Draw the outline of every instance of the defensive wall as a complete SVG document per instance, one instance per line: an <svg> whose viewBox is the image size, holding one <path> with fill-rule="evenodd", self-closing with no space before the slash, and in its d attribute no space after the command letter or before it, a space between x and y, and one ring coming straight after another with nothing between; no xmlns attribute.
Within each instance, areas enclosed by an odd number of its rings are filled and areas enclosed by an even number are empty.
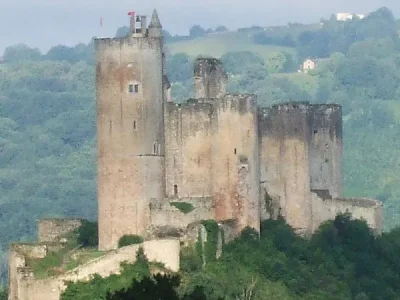
<svg viewBox="0 0 400 300"><path fill-rule="evenodd" d="M59 242L61 237L66 234L81 226L83 220L79 219L43 219L37 221L38 235L38 243L47 242Z"/></svg>
<svg viewBox="0 0 400 300"><path fill-rule="evenodd" d="M312 203L312 232L316 231L322 222L334 219L339 214L350 213L353 219L357 219L364 220L373 231L376 234L381 234L383 229L383 206L381 202L373 199L363 198L331 198L330 196L320 192L311 193Z"/></svg>
<svg viewBox="0 0 400 300"><path fill-rule="evenodd" d="M28 265L28 259L43 259L49 252L59 250L63 246L58 242L53 241L60 241L60 236L64 235L68 232L67 228L69 227L71 231L76 228L71 226L72 220L46 220L40 225L49 224L57 224L57 228L64 228L58 231L60 235L55 234L52 230L52 242L35 244L10 244L9 255L9 300L59 300L61 294L66 288L68 282L87 281L95 274L105 277L115 274L119 274L121 263L134 263L136 259L136 254L141 247L149 261L162 263L169 270L175 272L179 271L180 251L180 243L179 239L162 239L147 241L141 244L129 246L107 252L102 256L94 259L74 269L57 276L53 276L45 279L36 279L34 272Z"/></svg>

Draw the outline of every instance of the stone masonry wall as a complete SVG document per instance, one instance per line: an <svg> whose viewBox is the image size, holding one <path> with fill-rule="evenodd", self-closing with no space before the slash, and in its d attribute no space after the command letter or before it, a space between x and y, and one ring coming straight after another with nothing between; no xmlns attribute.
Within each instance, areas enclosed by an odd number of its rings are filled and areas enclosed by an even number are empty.
<svg viewBox="0 0 400 300"><path fill-rule="evenodd" d="M328 190L332 197L336 198L341 196L341 178L342 156L342 113L340 105L332 104L322 104L318 105L311 105L309 108L310 130L311 129L309 146L310 180L311 190Z"/></svg>
<svg viewBox="0 0 400 300"><path fill-rule="evenodd" d="M213 199L209 197L205 198L198 198L192 197L190 198L170 198L161 200L159 199L152 199L151 204L151 221L152 227L150 231L151 235L155 238L162 238L168 235L173 235L181 238L190 224L204 220L214 219L214 206ZM176 207L173 203L183 203L193 205L193 211L187 212L183 212Z"/></svg>
<svg viewBox="0 0 400 300"><path fill-rule="evenodd" d="M82 220L78 219L43 219L37 221L38 231L38 242L59 242L60 237L72 231L82 225Z"/></svg>
<svg viewBox="0 0 400 300"><path fill-rule="evenodd" d="M97 135L98 167L98 183L99 249L104 250L115 249L121 236L128 234L144 235L149 225L150 214L149 207L150 198L163 198L165 193L164 146L164 121L163 56L163 49L162 38L149 37L139 35L129 36L123 38L105 39L95 39L96 59Z"/></svg>
<svg viewBox="0 0 400 300"><path fill-rule="evenodd" d="M195 60L194 71L194 78L196 99L205 98L211 99L214 98L219 98L224 96L226 92L227 77L225 72L221 61L217 59L213 58L199 58Z"/></svg>
<svg viewBox="0 0 400 300"><path fill-rule="evenodd" d="M183 104L166 103L165 129L166 151L165 156L166 180L166 191L167 197L208 197L212 194L211 177L211 115L212 113L211 104L207 103L202 103L196 100L192 100Z"/></svg>
<svg viewBox="0 0 400 300"><path fill-rule="evenodd" d="M237 230L239 231L248 226L258 230L260 225L259 188L259 163L257 117L257 108L254 95L227 95L214 101L214 112L212 116L213 135L212 140L212 172L213 194L215 205L215 220L220 221L233 219L237 219Z"/></svg>
<svg viewBox="0 0 400 300"><path fill-rule="evenodd" d="M350 213L354 219L361 219L365 220L370 228L377 234L381 234L383 229L383 206L381 202L376 200L363 198L330 198L320 194L313 193L311 194L312 202L312 231L317 230L321 223L328 220L332 220L339 214L346 213Z"/></svg>
<svg viewBox="0 0 400 300"><path fill-rule="evenodd" d="M260 146L261 160L261 181L262 185L261 202L263 213L263 218L267 218L268 203L264 200L268 197L272 198L274 212L271 213L274 215L281 214L286 220L298 233L305 234L309 234L311 230L311 202L310 197L309 152L309 143L308 104L297 103L277 105L262 111L259 115Z"/></svg>
<svg viewBox="0 0 400 300"><path fill-rule="evenodd" d="M15 268L16 272L10 282L10 291L9 300L59 300L61 293L66 289L66 282L87 281L95 274L105 277L120 273L120 264L123 262L133 263L136 258L136 254L139 248L143 247L144 253L150 261L163 263L169 270L176 272L179 270L179 264L180 242L176 239L171 239L167 240L157 240L145 242L140 245L133 245L112 251L107 254L60 276L41 280L35 280L31 270L23 267ZM18 264L18 260L14 260L12 265Z"/></svg>

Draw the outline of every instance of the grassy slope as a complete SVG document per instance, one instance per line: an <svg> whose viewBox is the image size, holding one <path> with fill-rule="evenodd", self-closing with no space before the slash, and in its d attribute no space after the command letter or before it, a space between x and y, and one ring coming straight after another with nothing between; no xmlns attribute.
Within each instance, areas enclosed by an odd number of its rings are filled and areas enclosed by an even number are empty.
<svg viewBox="0 0 400 300"><path fill-rule="evenodd" d="M294 48L274 46L266 46L254 44L252 38L251 34L238 32L228 32L226 33L214 34L208 35L204 37L189 41L185 41L169 44L167 44L167 48L170 53L173 54L182 52L194 57L201 55L206 55L216 57L220 57L227 52L232 51L249 51L257 53L263 57L265 61L269 60L281 52L286 52L295 55Z"/></svg>
<svg viewBox="0 0 400 300"><path fill-rule="evenodd" d="M305 91L311 95L314 96L318 88L318 77L316 76L311 75L303 73L292 73L284 74L280 73L278 74L273 74L272 76L276 78L285 78Z"/></svg>

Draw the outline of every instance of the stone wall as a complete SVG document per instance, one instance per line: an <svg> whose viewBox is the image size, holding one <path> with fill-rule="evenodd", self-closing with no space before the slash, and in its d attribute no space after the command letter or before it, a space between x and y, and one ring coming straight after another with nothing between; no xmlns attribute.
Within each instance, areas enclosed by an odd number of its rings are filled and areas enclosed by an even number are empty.
<svg viewBox="0 0 400 300"><path fill-rule="evenodd" d="M95 274L105 277L120 273L120 264L124 262L133 263L136 258L136 254L139 248L142 247L146 256L150 261L163 263L167 269L176 272L179 270L179 262L180 244L179 240L173 239L167 240L157 240L145 242L140 245L133 245L112 251L105 255L89 262L88 263L66 273L61 276L40 280L35 279L32 270L24 266L18 267L22 263L17 259L10 260L10 267L16 267L9 282L9 300L59 300L61 293L66 289L66 282L87 281Z"/></svg>
<svg viewBox="0 0 400 300"><path fill-rule="evenodd" d="M95 39L96 61L97 134L98 167L99 241L99 249L104 250L115 249L121 236L127 234L133 234L144 235L149 225L150 214L149 207L150 198L163 198L165 193L164 146L164 100L165 92L163 86L163 46L161 37L149 37L142 34L135 34L123 38L105 39Z"/></svg>
<svg viewBox="0 0 400 300"><path fill-rule="evenodd" d="M342 111L340 105L332 104L323 104L319 105L311 105L309 108L310 130L309 154L310 170L310 185L311 190L328 190L332 197L336 198L341 196L341 178L342 156Z"/></svg>
<svg viewBox="0 0 400 300"><path fill-rule="evenodd" d="M220 60L213 58L199 58L195 60L194 71L194 78L196 99L205 98L209 99L222 97L225 95L226 91L227 76L223 68L222 62Z"/></svg>
<svg viewBox="0 0 400 300"><path fill-rule="evenodd" d="M267 109L263 109L259 115L260 146L261 160L261 180L262 186L261 201L263 213L263 219L268 218L268 204L266 200L268 197L272 203L272 215L282 215L286 220L298 233L307 234L311 232L311 207L310 194L309 155L309 144L308 142L310 137L308 117L308 104L298 103L277 105Z"/></svg>
<svg viewBox="0 0 400 300"><path fill-rule="evenodd" d="M37 221L38 231L38 242L59 242L61 237L66 234L71 232L81 226L83 220L77 219L43 219Z"/></svg>
<svg viewBox="0 0 400 300"><path fill-rule="evenodd" d="M165 126L166 151L165 156L166 180L166 191L167 197L208 197L212 194L211 177L211 120L212 108L210 103L202 103L196 100L192 100L186 103L182 104L167 103L166 109Z"/></svg>
<svg viewBox="0 0 400 300"><path fill-rule="evenodd" d="M376 200L363 198L331 198L321 193L311 193L312 205L312 229L313 231L317 230L321 223L328 220L332 220L339 214L350 213L354 219L361 219L365 220L369 227L377 234L381 234L383 229L383 206L381 202Z"/></svg>
<svg viewBox="0 0 400 300"><path fill-rule="evenodd" d="M226 95L214 102L214 111L212 117L213 134L212 141L212 173L213 195L215 203L215 220L220 221L235 219L237 220L237 230L240 231L247 226L259 230L260 222L259 193L259 158L257 118L257 109L255 97L251 95Z"/></svg>
<svg viewBox="0 0 400 300"><path fill-rule="evenodd" d="M190 224L204 220L214 219L214 206L213 199L209 197L199 198L192 197L190 198L171 198L160 200L162 199L152 199L151 204L151 224L150 235L156 238L162 238L173 235L181 237L185 235L187 229ZM174 205L174 203L183 203L193 205L193 211L187 212L188 213L183 212Z"/></svg>

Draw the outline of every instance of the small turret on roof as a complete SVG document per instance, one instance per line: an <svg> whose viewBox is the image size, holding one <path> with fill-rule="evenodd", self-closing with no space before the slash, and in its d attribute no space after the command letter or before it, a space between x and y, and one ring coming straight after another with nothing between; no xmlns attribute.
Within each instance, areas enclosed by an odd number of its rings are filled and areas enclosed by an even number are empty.
<svg viewBox="0 0 400 300"><path fill-rule="evenodd" d="M153 12L150 24L149 23L149 28L162 28L161 22L160 22L157 10L155 9Z"/></svg>

